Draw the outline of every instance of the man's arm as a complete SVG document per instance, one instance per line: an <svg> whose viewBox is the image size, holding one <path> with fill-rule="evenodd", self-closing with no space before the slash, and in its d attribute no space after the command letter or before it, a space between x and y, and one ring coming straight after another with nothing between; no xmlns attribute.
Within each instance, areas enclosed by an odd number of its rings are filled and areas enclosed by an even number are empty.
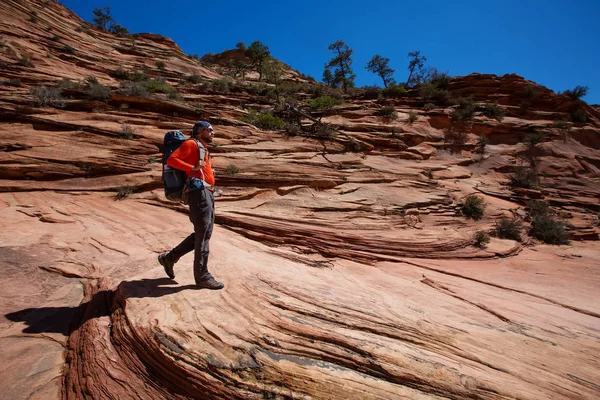
<svg viewBox="0 0 600 400"><path fill-rule="evenodd" d="M177 169L185 171L188 175L193 172L194 165L188 163L183 160L188 160L193 150L197 152L197 146L194 141L188 140L181 145L177 150L175 150L167 160L167 165Z"/></svg>

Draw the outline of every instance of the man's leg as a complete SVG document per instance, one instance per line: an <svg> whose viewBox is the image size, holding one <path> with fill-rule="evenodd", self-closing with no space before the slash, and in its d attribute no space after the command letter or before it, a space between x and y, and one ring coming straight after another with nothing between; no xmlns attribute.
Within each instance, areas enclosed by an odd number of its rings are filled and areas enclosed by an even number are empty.
<svg viewBox="0 0 600 400"><path fill-rule="evenodd" d="M214 225L214 200L213 193L206 189L202 189L190 193L190 218L194 224L195 238L194 271L194 276L197 287L215 289L220 289L225 286L221 283L217 282L208 271L209 243L212 233Z"/></svg>

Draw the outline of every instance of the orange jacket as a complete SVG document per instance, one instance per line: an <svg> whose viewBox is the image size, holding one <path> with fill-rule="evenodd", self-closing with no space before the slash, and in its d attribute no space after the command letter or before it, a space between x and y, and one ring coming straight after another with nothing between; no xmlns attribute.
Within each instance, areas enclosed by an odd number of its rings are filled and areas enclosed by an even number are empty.
<svg viewBox="0 0 600 400"><path fill-rule="evenodd" d="M212 160L207 149L205 153L205 165L200 171L192 173L189 172L194 166L198 164L199 158L199 151L198 146L195 140L189 139L184 142L180 147L171 154L167 161L167 165L177 169L185 171L188 177L195 177L203 180L211 185L215 185L215 180L212 165Z"/></svg>

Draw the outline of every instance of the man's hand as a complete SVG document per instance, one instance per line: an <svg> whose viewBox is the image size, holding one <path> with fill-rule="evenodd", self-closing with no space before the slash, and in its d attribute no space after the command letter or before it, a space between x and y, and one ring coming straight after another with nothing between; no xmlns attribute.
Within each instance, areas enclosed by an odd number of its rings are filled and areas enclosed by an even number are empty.
<svg viewBox="0 0 600 400"><path fill-rule="evenodd" d="M199 161L195 166L190 169L191 174L192 173L198 172L207 164L203 161Z"/></svg>

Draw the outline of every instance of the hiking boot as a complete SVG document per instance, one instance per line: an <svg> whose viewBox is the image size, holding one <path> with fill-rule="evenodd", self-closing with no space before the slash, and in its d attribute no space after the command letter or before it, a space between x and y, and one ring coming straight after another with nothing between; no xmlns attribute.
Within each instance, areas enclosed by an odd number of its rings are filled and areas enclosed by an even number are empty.
<svg viewBox="0 0 600 400"><path fill-rule="evenodd" d="M215 290L219 290L224 288L224 284L215 280L212 276L208 278L203 280L198 283L196 283L196 288L201 289L205 288L208 289Z"/></svg>
<svg viewBox="0 0 600 400"><path fill-rule="evenodd" d="M175 278L174 269L173 271L174 262L170 261L169 256L168 258L168 253L166 253L158 256L158 261L163 267L167 275L170 279L174 279Z"/></svg>

